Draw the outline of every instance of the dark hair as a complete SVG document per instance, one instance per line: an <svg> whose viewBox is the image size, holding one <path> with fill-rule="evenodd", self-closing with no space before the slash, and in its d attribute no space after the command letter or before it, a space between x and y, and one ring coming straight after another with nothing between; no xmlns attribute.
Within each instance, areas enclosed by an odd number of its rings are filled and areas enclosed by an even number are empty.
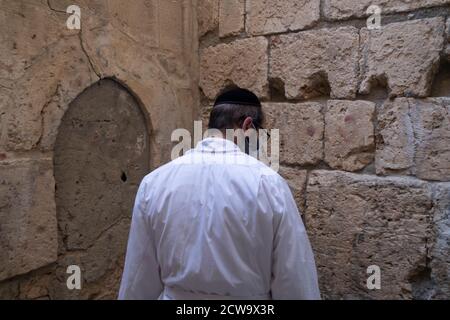
<svg viewBox="0 0 450 320"><path fill-rule="evenodd" d="M221 104L214 107L211 112L208 127L210 129L217 129L219 130L232 129L236 127L241 127L244 121L248 117L252 117L254 126L258 129L262 127L264 119L264 115L261 107L252 105L228 104Z"/></svg>

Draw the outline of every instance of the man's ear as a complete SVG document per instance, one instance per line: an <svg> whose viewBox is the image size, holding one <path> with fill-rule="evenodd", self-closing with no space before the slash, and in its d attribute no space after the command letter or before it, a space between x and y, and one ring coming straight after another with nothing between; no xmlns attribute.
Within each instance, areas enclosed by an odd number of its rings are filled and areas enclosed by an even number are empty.
<svg viewBox="0 0 450 320"><path fill-rule="evenodd" d="M244 132L252 128L253 128L252 123L253 123L253 119L251 117L247 117L244 121L242 125L242 129Z"/></svg>

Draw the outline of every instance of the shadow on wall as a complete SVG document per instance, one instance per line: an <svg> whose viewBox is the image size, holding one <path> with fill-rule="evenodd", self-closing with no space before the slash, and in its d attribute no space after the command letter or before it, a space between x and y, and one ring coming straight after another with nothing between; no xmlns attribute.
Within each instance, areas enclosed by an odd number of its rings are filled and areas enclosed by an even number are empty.
<svg viewBox="0 0 450 320"><path fill-rule="evenodd" d="M437 75L435 76L434 81L432 87L431 96L434 97L450 97L450 60L442 60Z"/></svg>

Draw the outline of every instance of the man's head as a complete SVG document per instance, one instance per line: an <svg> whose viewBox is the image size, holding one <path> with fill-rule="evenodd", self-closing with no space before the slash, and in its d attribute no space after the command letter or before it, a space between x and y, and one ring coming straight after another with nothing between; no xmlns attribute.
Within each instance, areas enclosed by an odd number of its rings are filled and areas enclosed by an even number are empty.
<svg viewBox="0 0 450 320"><path fill-rule="evenodd" d="M256 95L246 89L234 88L235 89L228 90L219 95L214 104L210 117L208 128L211 129L216 129L223 132L227 129L242 129L244 132L250 129L257 129L262 128L264 117L260 101L259 100Z"/></svg>

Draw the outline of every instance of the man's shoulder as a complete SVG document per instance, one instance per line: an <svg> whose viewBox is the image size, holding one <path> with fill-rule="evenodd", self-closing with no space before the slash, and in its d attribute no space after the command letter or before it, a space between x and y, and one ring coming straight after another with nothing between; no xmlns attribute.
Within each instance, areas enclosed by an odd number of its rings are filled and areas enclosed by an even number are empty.
<svg viewBox="0 0 450 320"><path fill-rule="evenodd" d="M171 168L173 164L171 163L174 161L172 161L165 164L164 164L148 173L142 180L142 183L147 183L151 181L160 176L166 172Z"/></svg>

